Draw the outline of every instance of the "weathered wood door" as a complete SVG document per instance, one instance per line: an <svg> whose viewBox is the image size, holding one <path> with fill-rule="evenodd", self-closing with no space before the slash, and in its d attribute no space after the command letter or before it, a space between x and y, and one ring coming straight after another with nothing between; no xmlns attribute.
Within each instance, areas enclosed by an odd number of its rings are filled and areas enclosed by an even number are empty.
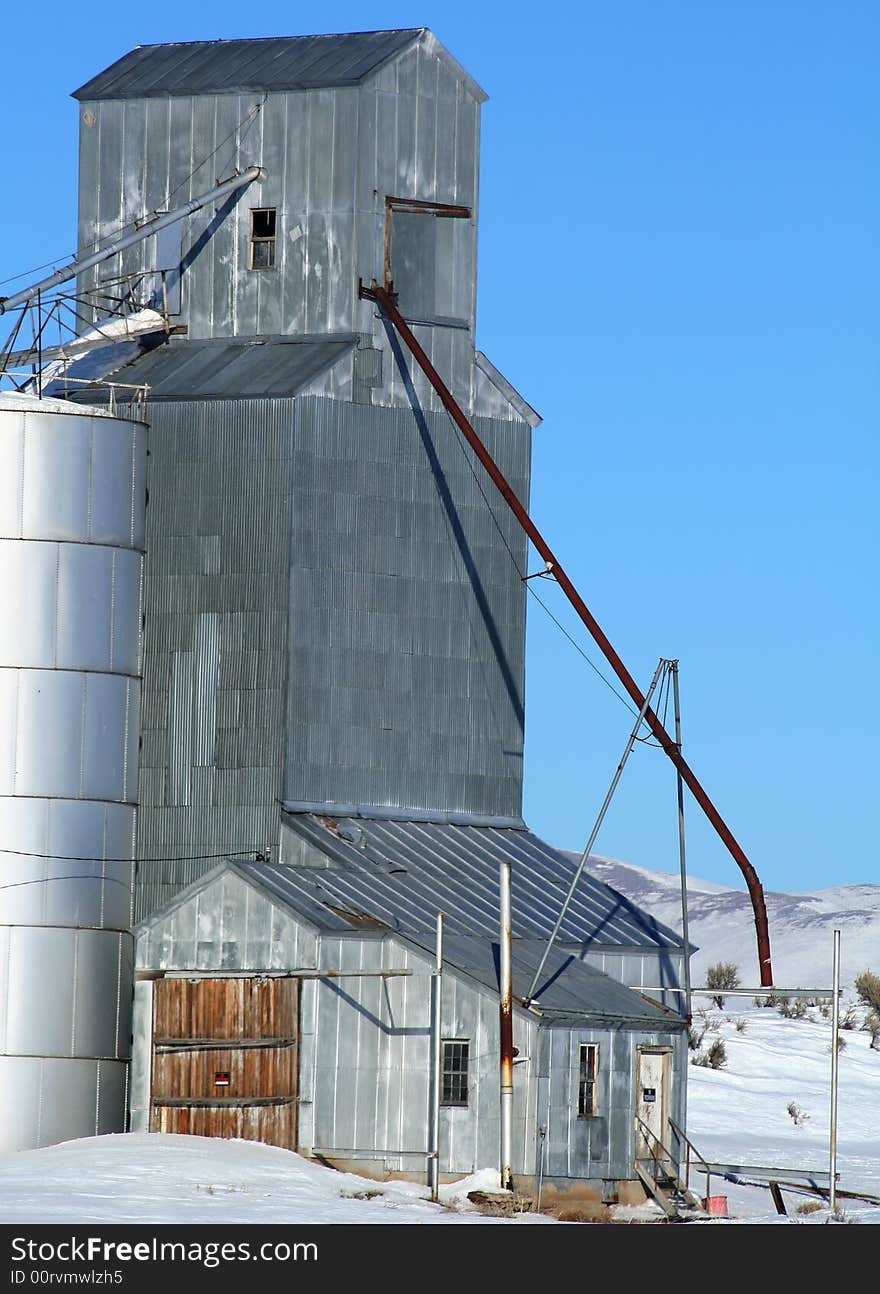
<svg viewBox="0 0 880 1294"><path fill-rule="evenodd" d="M296 1149L297 1127L299 982L293 978L231 977L163 978L154 982L153 1029L150 1130L253 1140Z"/></svg>
<svg viewBox="0 0 880 1294"><path fill-rule="evenodd" d="M637 1067L635 1100L636 1126L636 1156L639 1160L658 1158L664 1163L668 1161L668 1156L658 1155L658 1145L669 1146L670 1141L669 1130L671 1062L671 1050L667 1048L639 1048L637 1052Z"/></svg>

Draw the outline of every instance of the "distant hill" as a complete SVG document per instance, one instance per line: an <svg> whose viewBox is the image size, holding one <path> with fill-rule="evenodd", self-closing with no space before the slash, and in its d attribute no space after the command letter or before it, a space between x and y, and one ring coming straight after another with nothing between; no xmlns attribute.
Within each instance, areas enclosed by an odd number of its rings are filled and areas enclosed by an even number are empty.
<svg viewBox="0 0 880 1294"><path fill-rule="evenodd" d="M831 988L834 929L841 930L841 987L851 990L854 977L867 967L880 974L880 885L852 885L801 893L765 893L775 985L782 987ZM691 876L688 880L688 916L690 941L698 947L691 960L693 984L704 983L706 967L715 962L733 962L739 967L741 982L748 987L759 985L754 920L748 894ZM588 866L592 874L675 930L682 931L679 874L658 872L619 861L592 855ZM575 861L581 856L566 851Z"/></svg>

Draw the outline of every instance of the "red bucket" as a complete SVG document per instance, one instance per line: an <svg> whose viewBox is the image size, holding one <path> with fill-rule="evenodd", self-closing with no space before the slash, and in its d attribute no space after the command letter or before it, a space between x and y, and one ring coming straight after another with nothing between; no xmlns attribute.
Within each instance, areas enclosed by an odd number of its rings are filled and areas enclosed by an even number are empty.
<svg viewBox="0 0 880 1294"><path fill-rule="evenodd" d="M704 1209L712 1216L728 1216L727 1203L727 1197L723 1195L713 1195L703 1199L702 1204Z"/></svg>

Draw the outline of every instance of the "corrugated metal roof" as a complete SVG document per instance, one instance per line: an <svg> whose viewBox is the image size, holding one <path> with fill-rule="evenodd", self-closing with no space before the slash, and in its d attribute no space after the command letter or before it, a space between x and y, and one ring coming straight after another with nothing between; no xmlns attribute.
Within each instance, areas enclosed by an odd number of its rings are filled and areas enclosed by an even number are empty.
<svg viewBox="0 0 880 1294"><path fill-rule="evenodd" d="M655 1027L661 1022L670 1028L680 1024L680 1017L646 998L564 950L554 947L548 957L533 999L545 1018L565 1018L571 1015L599 1017L609 1021L649 1023ZM498 943L487 939L449 934L444 929L443 952L444 962L463 972L494 992L499 992ZM511 954L513 999L524 1000L546 946L544 941L513 939Z"/></svg>
<svg viewBox="0 0 880 1294"><path fill-rule="evenodd" d="M107 348L106 364L100 364L102 351L97 351L80 363L88 366L88 372L75 364L68 369L70 377L114 378L121 383L149 386L149 401L292 396L354 348L358 339L350 334L320 338L284 337L189 340L174 338L130 353L131 343ZM64 378L58 378L47 390L54 395L65 391ZM72 397L87 398L88 388L73 388Z"/></svg>
<svg viewBox="0 0 880 1294"><path fill-rule="evenodd" d="M335 913L368 914L406 935L433 932L438 911L443 911L446 928L452 933L493 937L498 932L498 864L505 858L512 866L512 929L515 937L545 940L551 932L575 870L573 862L529 831L411 821L337 820L316 815L284 813L283 824L307 846L322 853L333 866L317 869L277 864L239 864L245 874L256 877L294 905L305 898ZM583 948L681 948L681 937L585 871L558 935L561 944Z"/></svg>
<svg viewBox="0 0 880 1294"><path fill-rule="evenodd" d="M204 41L138 46L72 93L75 99L89 100L231 92L249 89L287 90L356 85L390 59L425 35L426 28L418 28L354 33L271 38Z"/></svg>

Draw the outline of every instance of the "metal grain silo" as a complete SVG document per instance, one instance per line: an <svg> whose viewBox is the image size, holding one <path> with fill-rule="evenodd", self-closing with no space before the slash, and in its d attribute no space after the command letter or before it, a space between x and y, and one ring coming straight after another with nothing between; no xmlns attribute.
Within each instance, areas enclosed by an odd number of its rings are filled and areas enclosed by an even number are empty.
<svg viewBox="0 0 880 1294"><path fill-rule="evenodd" d="M0 1148L22 1148L123 1129L129 1048L132 949L130 918L139 732L142 554L144 538L145 424L60 401L0 393L0 758Z"/></svg>

